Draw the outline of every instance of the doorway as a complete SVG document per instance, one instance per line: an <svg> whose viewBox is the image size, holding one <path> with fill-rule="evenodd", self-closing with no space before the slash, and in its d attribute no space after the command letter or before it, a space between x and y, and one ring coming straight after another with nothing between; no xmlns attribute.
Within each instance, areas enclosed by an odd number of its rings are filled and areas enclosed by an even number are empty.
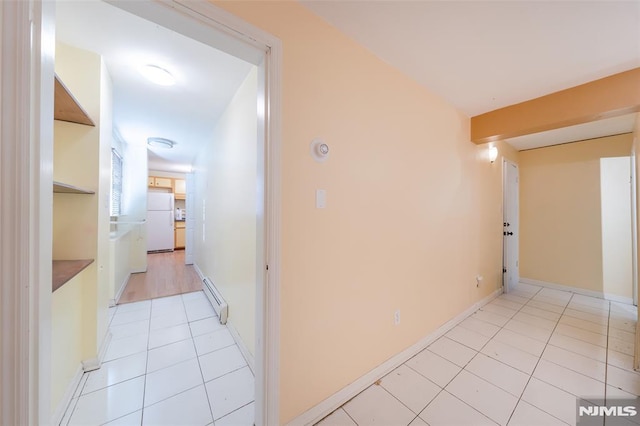
<svg viewBox="0 0 640 426"><path fill-rule="evenodd" d="M519 170L517 165L510 161L503 159L503 291L507 293L514 290L519 281Z"/></svg>
<svg viewBox="0 0 640 426"><path fill-rule="evenodd" d="M54 75L52 59L56 10L45 2L33 1L20 11L26 12L30 8L31 14L24 13L17 16L15 25L5 29L4 34L20 40L35 40L31 45L31 55L24 55L15 67L18 72L3 74L3 84L12 83L18 93L29 93L17 107L14 115L30 116L32 127L24 126L25 136L16 141L31 140L33 149L19 159L17 167L32 175L24 178L31 184L21 186L25 199L30 199L35 214L28 216L30 236L15 248L33 265L41 265L39 272L28 279L32 284L27 297L22 298L18 308L30 320L21 322L32 325L30 333L15 333L18 337L15 346L6 349L12 353L20 354L19 359L30 359L29 363L22 369L23 387L30 391L17 393L17 405L23 409L7 414L11 424L32 423L49 423L49 378L52 366L47 361L52 341L46 324L50 323L51 313L49 305L51 282L50 256L46 251L33 248L51 246L50 204L52 180L50 169L52 162L51 112L53 104L53 92L49 87ZM170 4L147 1L118 3L118 7L207 43L222 43L225 51L251 58L261 69L264 106L261 142L263 147L264 193L264 247L260 247L262 272L258 274L256 296L261 326L257 329L256 396L256 422L260 424L278 423L277 342L278 328L277 303L279 268L278 233L280 196L277 185L280 173L279 154L280 129L279 125L281 44L277 39L237 19L207 2L187 2L175 1ZM9 383L3 390L11 388Z"/></svg>

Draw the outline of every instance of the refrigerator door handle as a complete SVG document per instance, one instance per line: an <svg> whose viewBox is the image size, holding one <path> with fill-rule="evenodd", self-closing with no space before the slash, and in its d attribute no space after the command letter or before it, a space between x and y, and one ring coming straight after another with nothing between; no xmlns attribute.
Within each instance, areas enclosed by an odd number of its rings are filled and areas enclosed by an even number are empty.
<svg viewBox="0 0 640 426"><path fill-rule="evenodd" d="M174 226L174 213L172 210L170 213L170 227L173 228Z"/></svg>

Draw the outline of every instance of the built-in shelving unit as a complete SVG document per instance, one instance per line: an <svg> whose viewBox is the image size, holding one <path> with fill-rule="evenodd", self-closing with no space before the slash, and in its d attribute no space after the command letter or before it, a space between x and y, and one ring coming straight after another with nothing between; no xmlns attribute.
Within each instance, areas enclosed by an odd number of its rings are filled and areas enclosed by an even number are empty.
<svg viewBox="0 0 640 426"><path fill-rule="evenodd" d="M64 121L87 125L92 126L96 125L86 112L62 82L56 74L55 79L55 90L54 113L54 119Z"/></svg>
<svg viewBox="0 0 640 426"><path fill-rule="evenodd" d="M53 260L52 263L53 278L52 287L52 292L54 292L67 282L95 261L92 259L80 259L78 260Z"/></svg>
<svg viewBox="0 0 640 426"><path fill-rule="evenodd" d="M59 182L53 181L53 192L56 193L80 194L95 194L95 191L89 190L66 184Z"/></svg>

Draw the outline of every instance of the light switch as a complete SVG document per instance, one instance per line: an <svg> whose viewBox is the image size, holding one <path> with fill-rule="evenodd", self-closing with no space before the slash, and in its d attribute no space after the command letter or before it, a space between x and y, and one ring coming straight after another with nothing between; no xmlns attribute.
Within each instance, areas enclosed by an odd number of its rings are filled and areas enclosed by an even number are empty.
<svg viewBox="0 0 640 426"><path fill-rule="evenodd" d="M316 192L316 208L321 209L325 208L326 206L326 190L321 189L317 189Z"/></svg>

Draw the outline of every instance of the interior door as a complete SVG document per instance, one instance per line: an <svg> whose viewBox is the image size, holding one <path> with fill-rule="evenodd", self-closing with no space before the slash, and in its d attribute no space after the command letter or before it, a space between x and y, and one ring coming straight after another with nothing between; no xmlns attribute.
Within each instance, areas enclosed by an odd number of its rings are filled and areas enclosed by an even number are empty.
<svg viewBox="0 0 640 426"><path fill-rule="evenodd" d="M503 160L503 180L504 178L503 190L503 288L505 292L513 291L519 280L519 174L519 170L517 165L507 160Z"/></svg>

